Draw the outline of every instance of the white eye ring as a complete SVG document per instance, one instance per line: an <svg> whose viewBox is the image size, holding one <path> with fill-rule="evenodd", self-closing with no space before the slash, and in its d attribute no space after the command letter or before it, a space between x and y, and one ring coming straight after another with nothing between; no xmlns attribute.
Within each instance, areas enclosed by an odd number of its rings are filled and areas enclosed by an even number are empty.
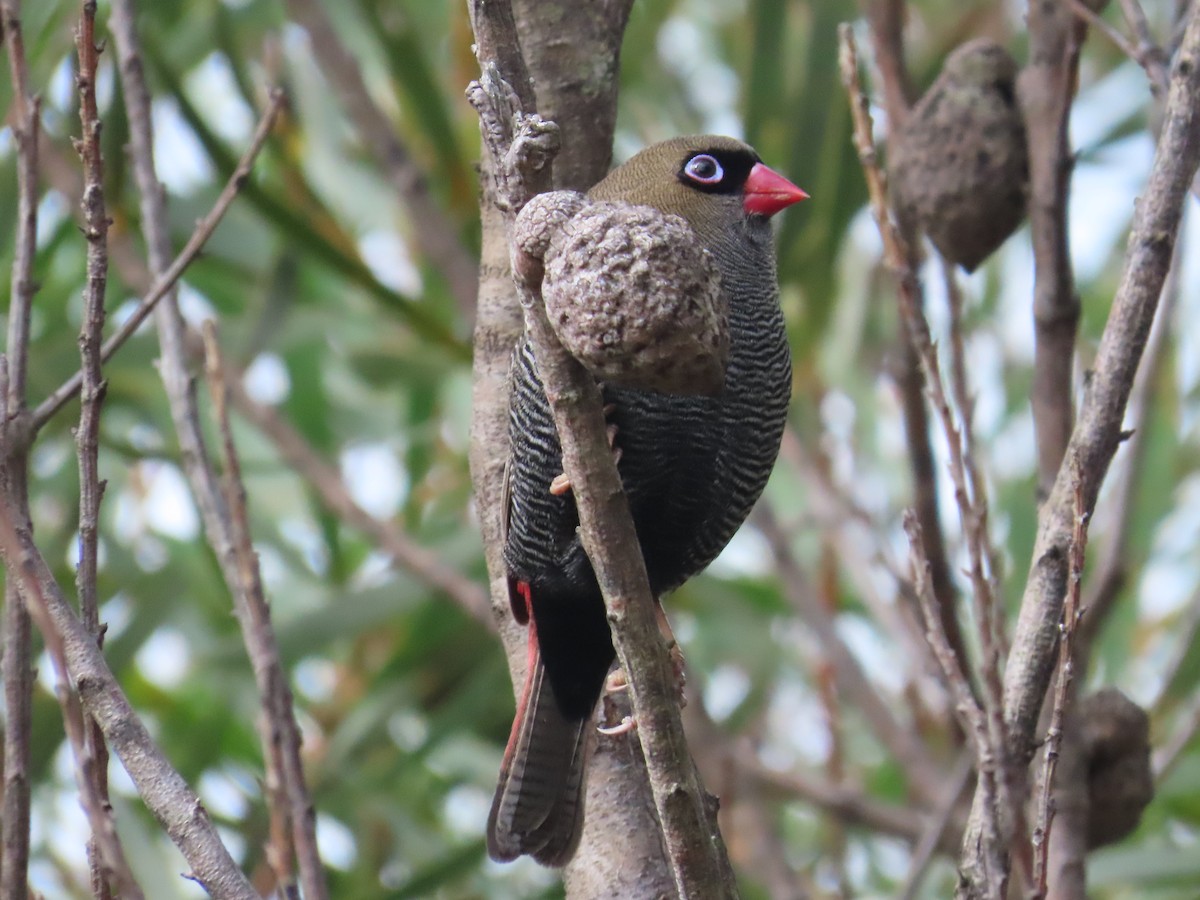
<svg viewBox="0 0 1200 900"><path fill-rule="evenodd" d="M720 163L712 156L708 154L699 154L689 159L684 168L684 173L691 179L699 184L712 185L720 183L724 176L724 171Z"/></svg>

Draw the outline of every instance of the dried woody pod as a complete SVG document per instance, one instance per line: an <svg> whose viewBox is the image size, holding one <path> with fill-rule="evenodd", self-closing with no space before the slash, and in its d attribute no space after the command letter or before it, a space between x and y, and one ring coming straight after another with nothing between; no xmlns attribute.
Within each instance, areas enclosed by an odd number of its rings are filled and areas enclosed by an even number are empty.
<svg viewBox="0 0 1200 900"><path fill-rule="evenodd" d="M1154 795L1154 784L1150 755L1149 717L1143 709L1115 688L1103 688L1080 701L1077 717L1082 726L1084 749L1088 763L1088 792L1089 796L1088 847L1093 849L1117 842L1133 832Z"/></svg>
<svg viewBox="0 0 1200 900"><path fill-rule="evenodd" d="M519 246L534 254L543 253L545 270L542 293L550 322L565 348L599 379L613 385L677 394L717 394L723 386L728 355L728 311L715 263L685 220L649 207L617 202L590 201L564 191L537 197L520 213L515 234Z"/></svg>
<svg viewBox="0 0 1200 900"><path fill-rule="evenodd" d="M915 107L894 141L890 165L891 184L897 212L906 225L918 225L946 259L972 272L1017 229L1025 216L1028 187L1028 159L1024 125L1015 91L1017 65L1007 50L991 40L977 39L962 45L948 58L940 75Z"/></svg>

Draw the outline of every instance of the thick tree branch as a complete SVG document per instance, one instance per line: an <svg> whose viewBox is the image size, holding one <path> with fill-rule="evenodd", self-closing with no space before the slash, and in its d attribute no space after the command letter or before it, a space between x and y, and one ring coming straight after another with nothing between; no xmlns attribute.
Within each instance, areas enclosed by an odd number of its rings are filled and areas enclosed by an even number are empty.
<svg viewBox="0 0 1200 900"><path fill-rule="evenodd" d="M617 654L630 682L634 715L676 887L681 897L736 897L736 889L707 798L687 749L668 655L657 625L654 603L627 501L607 443L599 389L593 377L559 345L541 302L540 270L534 280L518 281L518 295L525 310L527 332L538 360L539 374L559 432L564 471L571 481L580 520L580 534L605 599ZM513 108L514 97L491 62L482 56L482 83L474 83L468 93L480 116L491 158L503 167L496 189L501 206L513 216L534 193L532 174L542 169L557 148L557 131L538 117ZM505 138L511 120L511 142Z"/></svg>
<svg viewBox="0 0 1200 900"><path fill-rule="evenodd" d="M539 372L559 430L564 470L571 480L580 518L582 539L605 598L618 655L630 680L633 708L669 859L679 894L688 897L736 897L736 889L708 801L687 751L677 702L671 689L671 668L654 613L654 604L627 504L607 443L596 381L558 344L541 305L540 273L536 280L519 282L517 290L526 313L526 327L539 362ZM491 163L496 205L507 213L509 222L536 191L557 146L557 131L534 115L507 83L487 48L516 46L515 29L506 38L481 17L505 3L474 7L482 77L467 93L481 117L481 128ZM512 75L520 82L524 74L519 67Z"/></svg>
<svg viewBox="0 0 1200 900"><path fill-rule="evenodd" d="M1085 513L1090 515L1109 463L1126 434L1122 427L1125 408L1157 308L1174 247L1183 199L1200 159L1200 10L1193 9L1171 81L1165 122L1147 187L1137 204L1124 269L1101 341L1079 420L1072 435L1071 450L1079 456ZM1071 541L1073 497L1070 473L1063 470L1041 512L1039 529L1005 683L1006 712L1019 753L1027 758L1048 678L1067 581L1067 551Z"/></svg>

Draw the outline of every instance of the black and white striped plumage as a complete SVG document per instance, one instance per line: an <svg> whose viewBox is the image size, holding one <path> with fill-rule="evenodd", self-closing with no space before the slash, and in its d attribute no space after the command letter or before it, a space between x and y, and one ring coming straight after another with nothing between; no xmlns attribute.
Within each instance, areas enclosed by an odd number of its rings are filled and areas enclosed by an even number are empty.
<svg viewBox="0 0 1200 900"><path fill-rule="evenodd" d="M760 163L752 148L732 139L706 136L675 139L646 149L597 185L588 196L652 206L684 217L716 261L729 304L730 352L723 393L715 397L680 396L604 387L620 452L618 468L630 505L655 596L675 588L709 564L727 544L761 494L776 460L790 397L791 363L778 293L770 214L805 195ZM509 510L505 554L515 615L530 624L529 669L488 827L489 853L499 860L529 854L547 865L562 865L574 852L582 822L583 772L593 711L614 656L603 600L577 533L578 520L572 495L552 495L548 485L563 470L557 434L528 342L514 354L510 416ZM698 181L691 173L713 174L713 162L721 179ZM753 203L747 183L760 188ZM774 199L760 196L769 183Z"/></svg>

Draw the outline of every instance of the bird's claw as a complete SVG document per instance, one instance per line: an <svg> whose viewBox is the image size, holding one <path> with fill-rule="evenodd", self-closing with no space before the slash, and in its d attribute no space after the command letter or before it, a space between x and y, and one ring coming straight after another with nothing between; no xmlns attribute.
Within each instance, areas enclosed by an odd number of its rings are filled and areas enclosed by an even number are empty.
<svg viewBox="0 0 1200 900"><path fill-rule="evenodd" d="M606 423L606 437L611 452L614 466L618 464L622 457L622 449L616 445L616 437L619 429L615 423ZM549 493L554 496L564 496L572 490L572 484L565 472L555 476L549 486ZM603 413L606 419L614 413L617 405L610 403L603 406Z"/></svg>
<svg viewBox="0 0 1200 900"><path fill-rule="evenodd" d="M617 725L611 726L597 726L597 731L601 734L612 737L629 733L637 729L637 723L633 716L627 715Z"/></svg>
<svg viewBox="0 0 1200 900"><path fill-rule="evenodd" d="M629 688L629 683L626 674L622 668L617 668L606 677L604 688L606 695L622 692Z"/></svg>

